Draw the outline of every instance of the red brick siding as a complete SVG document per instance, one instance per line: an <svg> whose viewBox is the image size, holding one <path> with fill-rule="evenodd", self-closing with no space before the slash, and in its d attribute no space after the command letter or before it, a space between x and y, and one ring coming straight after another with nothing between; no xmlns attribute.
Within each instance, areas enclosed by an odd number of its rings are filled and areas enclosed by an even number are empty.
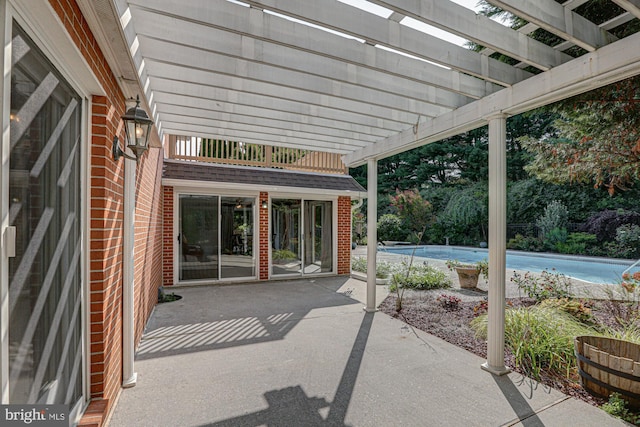
<svg viewBox="0 0 640 427"><path fill-rule="evenodd" d="M139 162L137 167L136 192L135 230L134 251L134 280L135 346L139 343L148 318L157 302L158 288L163 282L163 266L162 262L163 248L163 198L161 180L161 174L163 159L162 149L153 148L148 150Z"/></svg>
<svg viewBox="0 0 640 427"><path fill-rule="evenodd" d="M90 382L91 398L102 398L110 401L116 397L122 381L122 325L121 320L122 302L123 187L124 184L122 162L117 164L110 159L111 155L108 145L116 131L118 121L113 117L123 113L124 101L119 99L121 108L117 109L107 97L94 96L92 100L92 135L90 172L91 176L90 227L90 306L91 325L90 348Z"/></svg>
<svg viewBox="0 0 640 427"><path fill-rule="evenodd" d="M261 192L260 195L258 204L259 212L259 280L268 280L269 276L269 224L268 220L269 216L269 209L262 209L262 202L268 202L268 192Z"/></svg>
<svg viewBox="0 0 640 427"><path fill-rule="evenodd" d="M337 246L338 254L337 274L341 275L350 273L351 243L351 197L341 196L338 199L338 242Z"/></svg>
<svg viewBox="0 0 640 427"><path fill-rule="evenodd" d="M122 139L123 135L120 117L124 112L125 101L114 76L75 0L48 0L64 27L106 92L106 96L93 96L91 116L90 211L90 270L89 274L90 284L90 385L92 405L81 422L88 425L101 425L121 387L122 379L122 268L124 160L114 162L111 155L111 142L116 134ZM136 188L137 201L134 251L135 291L135 338L138 343L144 325L157 298L157 287L161 284L162 218L162 203L160 182L162 159L162 151L155 149L146 154L138 166Z"/></svg>
<svg viewBox="0 0 640 427"><path fill-rule="evenodd" d="M163 286L170 286L174 284L174 208L174 191L173 187L164 187L163 192L164 209L163 220Z"/></svg>

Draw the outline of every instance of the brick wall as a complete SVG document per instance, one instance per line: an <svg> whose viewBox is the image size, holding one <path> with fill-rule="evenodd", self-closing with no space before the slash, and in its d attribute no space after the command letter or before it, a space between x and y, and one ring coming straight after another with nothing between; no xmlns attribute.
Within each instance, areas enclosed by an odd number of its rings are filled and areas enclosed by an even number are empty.
<svg viewBox="0 0 640 427"><path fill-rule="evenodd" d="M268 192L261 192L258 203L259 215L259 280L267 280L269 277L269 225L268 221L269 213L269 209L262 209L262 202L268 202Z"/></svg>
<svg viewBox="0 0 640 427"><path fill-rule="evenodd" d="M174 284L174 223L173 225L174 217L174 191L173 187L164 187L163 190L164 211L163 218L163 268L163 286L170 286Z"/></svg>
<svg viewBox="0 0 640 427"><path fill-rule="evenodd" d="M351 197L341 196L338 199L338 242L337 244L338 256L337 274L341 275L350 273L351 243Z"/></svg>
<svg viewBox="0 0 640 427"><path fill-rule="evenodd" d="M123 173L122 162L116 164L110 158L110 151L107 145L115 133L116 125L113 118L115 107L107 98L93 96L91 160L90 170L91 176L90 225L90 311L91 321L90 352L91 397L111 400L118 394L122 380L122 265L123 221Z"/></svg>
<svg viewBox="0 0 640 427"><path fill-rule="evenodd" d="M137 167L134 251L134 268L135 346L139 343L148 318L157 302L158 288L163 282L163 265L162 261L163 251L163 195L161 181L161 175L163 159L163 153L161 149L151 148L144 154Z"/></svg>
<svg viewBox="0 0 640 427"><path fill-rule="evenodd" d="M106 96L93 96L91 113L90 172L90 216L89 247L90 267L89 277L90 295L90 343L89 354L90 372L91 414L86 414L80 424L101 425L121 387L122 379L122 272L124 161L114 162L111 155L112 138L117 134L123 140L122 124L120 118L125 109L125 101L114 76L75 0L48 0L64 27L106 92ZM160 180L162 159L162 151L157 149L148 152L138 166L136 224L135 228L134 265L136 289L134 294L135 308L136 344L157 297L157 287L161 282L161 261L162 239L161 227L162 203Z"/></svg>

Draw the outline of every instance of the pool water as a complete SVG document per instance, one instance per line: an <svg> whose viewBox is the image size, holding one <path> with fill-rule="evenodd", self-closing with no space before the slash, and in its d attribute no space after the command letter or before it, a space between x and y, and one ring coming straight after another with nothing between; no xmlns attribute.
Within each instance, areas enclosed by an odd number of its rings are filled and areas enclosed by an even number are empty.
<svg viewBox="0 0 640 427"><path fill-rule="evenodd" d="M572 256L546 253L542 254L507 250L506 269L521 270L535 272L540 272L544 270L554 270L567 276L593 283L620 283L622 273L633 264L633 261L579 256ZM468 248L448 246L417 246L415 256L420 257L444 260L457 260L463 263L474 263L488 258L488 250L479 248ZM379 247L380 251L411 256L414 246L395 246L393 247Z"/></svg>

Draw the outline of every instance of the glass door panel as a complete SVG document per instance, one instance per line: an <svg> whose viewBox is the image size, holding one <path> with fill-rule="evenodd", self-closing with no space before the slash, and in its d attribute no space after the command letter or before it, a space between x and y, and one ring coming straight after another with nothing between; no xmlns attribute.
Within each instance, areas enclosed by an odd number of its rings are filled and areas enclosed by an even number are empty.
<svg viewBox="0 0 640 427"><path fill-rule="evenodd" d="M8 337L9 345L9 402L15 404L39 403L75 405L82 396L83 373L82 316L82 286L80 249L82 236L81 215L81 136L82 100L48 61L29 37L14 22L12 39L13 49L11 76L9 182L9 223L16 228L16 256L9 259L9 297L6 306L9 311Z"/></svg>
<svg viewBox="0 0 640 427"><path fill-rule="evenodd" d="M255 198L243 198L221 197L221 228L220 232L221 244L221 278L230 278L255 277L255 261L253 247L253 215Z"/></svg>
<svg viewBox="0 0 640 427"><path fill-rule="evenodd" d="M180 214L179 225L179 280L210 280L219 278L218 214L218 197L202 195L179 195L179 210Z"/></svg>
<svg viewBox="0 0 640 427"><path fill-rule="evenodd" d="M332 201L304 201L305 233L305 238L304 245L305 249L304 266L304 274L328 273L333 271L333 238L332 227L333 223L332 218Z"/></svg>
<svg viewBox="0 0 640 427"><path fill-rule="evenodd" d="M301 201L288 199L273 199L271 204L272 218L272 275L282 275L301 274L302 269L300 229L301 213Z"/></svg>

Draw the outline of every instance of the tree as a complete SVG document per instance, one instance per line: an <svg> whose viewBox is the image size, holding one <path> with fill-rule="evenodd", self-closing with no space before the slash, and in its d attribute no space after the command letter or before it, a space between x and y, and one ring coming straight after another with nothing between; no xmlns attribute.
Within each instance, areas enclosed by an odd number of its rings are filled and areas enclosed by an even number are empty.
<svg viewBox="0 0 640 427"><path fill-rule="evenodd" d="M559 117L554 124L558 131L556 135L529 136L520 140L533 155L533 161L525 169L542 180L555 183L588 183L596 187L605 186L612 195L617 190L625 190L640 177L639 167L640 153L640 77L635 77L558 103L540 110L558 113ZM580 5L574 12L599 25L624 12L623 8L604 0L593 0ZM482 0L480 13L487 16L503 18L513 29L522 28L526 21ZM608 31L620 39L639 30L640 20L636 19ZM563 40L541 28L528 35L550 46L554 46ZM575 46L563 51L573 57L586 53L582 48ZM493 57L512 64L514 59L494 52ZM470 47L478 52L483 47L470 42ZM527 71L537 73L542 71L528 66Z"/></svg>
<svg viewBox="0 0 640 427"><path fill-rule="evenodd" d="M558 129L557 136L543 137L538 139L529 137L521 139L523 146L534 155L532 161L525 169L535 176L547 182L560 183L588 183L597 188L604 185L612 195L618 190L625 190L640 179L640 77L636 77L581 95L559 103L554 108L560 115L553 125Z"/></svg>
<svg viewBox="0 0 640 427"><path fill-rule="evenodd" d="M462 239L462 243L477 243L480 239L487 241L488 205L488 190L486 182L482 182L455 190L443 211L439 214L439 221L444 227L449 229L449 236L455 240Z"/></svg>
<svg viewBox="0 0 640 427"><path fill-rule="evenodd" d="M413 243L420 243L423 234L427 226L433 222L432 210L433 210L431 203L423 199L419 192L414 190L408 190L402 191L397 190L395 196L391 196L391 205L397 209L398 215L401 221L401 225L403 229L410 232L410 236L416 241Z"/></svg>

